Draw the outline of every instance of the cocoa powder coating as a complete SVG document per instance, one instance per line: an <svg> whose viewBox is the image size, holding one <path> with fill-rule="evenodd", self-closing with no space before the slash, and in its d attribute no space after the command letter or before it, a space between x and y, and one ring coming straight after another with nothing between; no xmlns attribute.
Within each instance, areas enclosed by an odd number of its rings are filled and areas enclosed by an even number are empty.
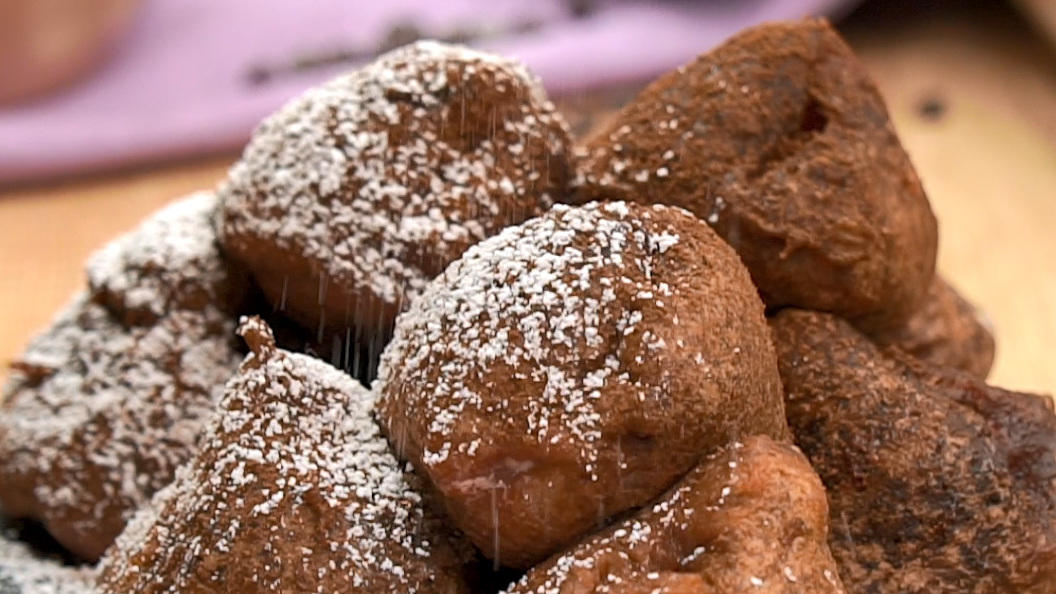
<svg viewBox="0 0 1056 594"><path fill-rule="evenodd" d="M711 454L662 497L633 516L587 538L573 548L538 565L507 590L508 594L573 594L595 592L694 594L715 594L733 592L755 592L773 594L845 593L827 543L829 516L824 487L803 454L793 446L758 436L733 443Z"/></svg>
<svg viewBox="0 0 1056 594"><path fill-rule="evenodd" d="M579 201L605 198L681 206L707 222L739 253L768 307L794 306L837 313L864 329L877 330L902 322L922 303L934 272L937 238L936 222L915 171L900 144L878 90L848 46L823 19L761 25L736 35L714 50L654 81L584 147L576 186Z"/></svg>
<svg viewBox="0 0 1056 594"><path fill-rule="evenodd" d="M510 228L470 249L431 284L420 299L398 318L394 339L385 352L375 390L380 394L379 411L391 443L423 473L440 493L452 521L489 557L511 567L526 567L568 545L613 514L644 504L662 493L712 449L745 435L766 434L778 439L787 437L779 381L762 305L735 253L705 224L679 208L611 202L574 207L558 205L545 215Z"/></svg>
<svg viewBox="0 0 1056 594"><path fill-rule="evenodd" d="M994 360L996 345L989 323L982 313L962 296L940 276L936 276L921 307L904 323L882 332L872 334L871 338L883 346L892 346L931 364L959 369L982 379L986 378Z"/></svg>
<svg viewBox="0 0 1056 594"><path fill-rule="evenodd" d="M821 313L787 310L772 319L791 430L828 489L832 530L830 544L845 583L851 591L886 593L936 592L985 593L1052 592L1056 579L1056 420L1050 398L999 390L963 372L935 367L893 350L885 352L843 320Z"/></svg>

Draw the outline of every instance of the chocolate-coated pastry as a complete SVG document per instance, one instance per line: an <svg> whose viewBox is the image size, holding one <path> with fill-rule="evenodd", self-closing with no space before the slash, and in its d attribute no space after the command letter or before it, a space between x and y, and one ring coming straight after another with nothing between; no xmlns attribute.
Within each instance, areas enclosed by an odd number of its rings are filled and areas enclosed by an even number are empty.
<svg viewBox="0 0 1056 594"><path fill-rule="evenodd" d="M398 320L394 339L383 355L378 382L379 408L390 442L428 478L439 493L453 522L489 557L510 567L526 567L567 546L604 519L657 497L712 449L746 435L766 434L781 440L787 435L779 380L762 304L737 256L708 226L681 209L614 202L572 207L563 205L474 246L448 268Z"/></svg>
<svg viewBox="0 0 1056 594"><path fill-rule="evenodd" d="M921 304L933 276L937 239L936 222L916 174L895 133L882 98L864 68L838 34L822 19L762 25L742 32L709 53L653 82L586 146L577 190L579 200L611 198L682 206L708 222L739 253L769 307L794 306L838 313L862 328L876 330L901 322Z"/></svg>
<svg viewBox="0 0 1056 594"><path fill-rule="evenodd" d="M221 262L211 222L217 201L211 195L197 194L162 210L131 233L115 241L93 258L88 271L94 293L79 293L14 363L0 398L0 505L9 516L39 519L60 543L84 559L97 559L125 525L131 514L171 480L177 467L191 456L204 422L241 357L234 334L235 321L228 312L234 301L214 303L222 294L237 301L244 283Z"/></svg>
<svg viewBox="0 0 1056 594"><path fill-rule="evenodd" d="M175 481L139 512L100 564L98 587L109 593L302 592L385 592L460 593L469 591L462 575L464 560L453 532L426 510L410 476L394 458L372 415L373 395L346 374L310 356L286 352L276 347L270 329L257 318L247 318L239 329L252 351L226 388L217 413L208 424L201 449L177 474Z"/></svg>
<svg viewBox="0 0 1056 594"><path fill-rule="evenodd" d="M376 358L399 309L468 247L504 227L541 213L565 193L569 172L570 143L566 124L545 95L538 80L515 61L437 42L420 42L389 52L370 64L301 95L262 123L222 187L221 233L227 251L248 266L272 304L312 331L342 335L351 330L353 344L374 341Z"/></svg>
<svg viewBox="0 0 1056 594"><path fill-rule="evenodd" d="M642 593L711 593L750 592L811 594L844 592L827 540L829 516L824 487L804 456L794 447L759 436L732 444L710 455L653 505L585 540L573 548L531 569L522 579L508 589L508 594L574 594L599 592Z"/></svg>
<svg viewBox="0 0 1056 594"><path fill-rule="evenodd" d="M936 276L923 304L905 323L870 336L883 346L894 346L907 353L939 367L951 367L965 371L981 379L985 379L989 372L995 356L995 341L990 329L990 325L982 313L963 297L940 276Z"/></svg>
<svg viewBox="0 0 1056 594"><path fill-rule="evenodd" d="M772 320L787 402L788 419L795 437L828 488L832 527L830 544L844 582L852 592L894 593L1052 593L1056 587L1056 420L1050 398L995 389L964 372L934 367L893 349L886 353L848 323L826 314L786 309Z"/></svg>

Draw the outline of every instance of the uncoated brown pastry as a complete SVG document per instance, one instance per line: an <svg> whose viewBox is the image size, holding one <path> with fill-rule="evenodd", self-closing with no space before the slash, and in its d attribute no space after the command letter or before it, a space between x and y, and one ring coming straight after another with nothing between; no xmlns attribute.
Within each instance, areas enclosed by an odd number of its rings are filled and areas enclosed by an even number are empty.
<svg viewBox="0 0 1056 594"><path fill-rule="evenodd" d="M584 540L581 544L531 569L523 578L508 589L508 594L583 594L596 592L694 594L742 592L814 594L845 592L827 543L829 517L824 487L804 456L794 447L759 436L732 444L710 455L657 502L632 517Z"/></svg>
<svg viewBox="0 0 1056 594"><path fill-rule="evenodd" d="M905 323L870 336L882 346L893 346L924 361L940 367L950 367L965 371L981 379L985 379L989 372L995 356L995 341L985 317L942 278L936 275L923 304Z"/></svg>
<svg viewBox="0 0 1056 594"><path fill-rule="evenodd" d="M454 546L456 536L425 511L420 496L391 452L372 415L373 395L350 377L318 359L277 349L269 328L257 318L246 319L239 329L253 350L229 384L195 458L180 470L175 481L138 514L100 564L99 586L103 592L123 593L290 592L383 592L456 593L468 591L462 575L463 559Z"/></svg>
<svg viewBox="0 0 1056 594"><path fill-rule="evenodd" d="M132 513L172 479L176 468L189 458L223 385L240 361L233 320L220 304L176 295L218 295L239 284L224 268L210 223L217 203L211 194L197 194L161 210L132 233L117 240L92 260L88 273L99 294L79 293L15 362L0 398L0 505L6 515L39 519L60 543L84 559L97 559L122 529Z"/></svg>
<svg viewBox="0 0 1056 594"><path fill-rule="evenodd" d="M398 319L394 339L384 353L378 380L379 411L391 443L433 482L453 522L490 558L509 567L526 567L567 546L608 517L656 498L710 450L745 435L764 434L780 439L787 435L777 370L762 305L735 253L704 224L681 209L616 202L572 207L559 205L543 216L511 228L469 249Z"/></svg>
<svg viewBox="0 0 1056 594"><path fill-rule="evenodd" d="M262 123L220 190L223 206L220 227L226 250L249 267L271 303L311 330L347 336L353 344L375 342L378 356L397 312L466 248L504 227L542 213L567 190L570 143L566 124L547 99L538 80L515 61L437 42L419 42L383 55L373 63L301 95Z"/></svg>
<svg viewBox="0 0 1056 594"><path fill-rule="evenodd" d="M995 389L964 373L933 367L894 350L886 353L844 321L825 314L786 309L772 320L787 400L788 419L795 437L828 488L832 528L830 546L850 591L884 593L1056 593L1056 416L1049 398Z"/></svg>
<svg viewBox="0 0 1056 594"><path fill-rule="evenodd" d="M739 253L769 307L792 306L835 312L865 329L876 330L901 322L919 307L933 276L937 239L936 221L915 172L892 127L882 98L857 58L825 20L817 19L764 25L744 31L711 52L653 82L585 147L578 182L578 199L584 201L602 197L682 206L706 221Z"/></svg>

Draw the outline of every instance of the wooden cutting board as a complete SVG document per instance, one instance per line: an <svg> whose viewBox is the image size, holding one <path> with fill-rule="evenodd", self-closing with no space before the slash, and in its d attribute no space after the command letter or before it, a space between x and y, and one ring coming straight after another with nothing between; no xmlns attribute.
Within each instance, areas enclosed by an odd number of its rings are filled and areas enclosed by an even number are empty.
<svg viewBox="0 0 1056 594"><path fill-rule="evenodd" d="M970 15L963 18L927 19L883 27L852 24L845 31L879 82L903 140L927 188L942 228L939 267L952 282L989 314L997 332L998 356L991 380L1010 388L1056 393L1056 194L1056 52L1019 21L1002 21L997 27L990 19ZM214 185L234 157L228 156L40 187L0 191L0 365L15 357L24 344L83 283L82 262L91 251L170 200L190 191Z"/></svg>

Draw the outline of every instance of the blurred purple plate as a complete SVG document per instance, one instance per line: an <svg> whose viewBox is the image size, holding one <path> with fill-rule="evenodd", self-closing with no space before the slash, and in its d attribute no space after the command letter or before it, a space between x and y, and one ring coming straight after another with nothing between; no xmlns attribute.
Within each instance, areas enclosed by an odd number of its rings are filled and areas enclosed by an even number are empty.
<svg viewBox="0 0 1056 594"><path fill-rule="evenodd" d="M304 89L369 58L374 52L421 36L452 40L520 58L542 78L552 95L563 95L617 83L646 79L681 64L744 27L761 22L817 14L837 15L855 2L848 0L734 0L704 2L648 0L573 1L569 0L394 0L382 1L315 0L303 3L277 0L149 0L113 59L80 85L39 101L0 110L0 182L24 181L238 148L261 118Z"/></svg>

